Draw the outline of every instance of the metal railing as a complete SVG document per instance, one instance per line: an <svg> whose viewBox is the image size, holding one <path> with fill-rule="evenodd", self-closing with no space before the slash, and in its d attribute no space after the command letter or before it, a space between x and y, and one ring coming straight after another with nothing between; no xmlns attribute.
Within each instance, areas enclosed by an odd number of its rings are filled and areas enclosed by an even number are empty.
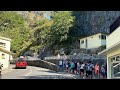
<svg viewBox="0 0 120 90"><path fill-rule="evenodd" d="M45 60L50 60L53 59L51 60L57 59L55 60L64 59L106 59L106 56L99 55L95 54L86 54L80 53L80 54L73 56L75 55L69 55L57 57L59 56L57 56L45 57Z"/></svg>

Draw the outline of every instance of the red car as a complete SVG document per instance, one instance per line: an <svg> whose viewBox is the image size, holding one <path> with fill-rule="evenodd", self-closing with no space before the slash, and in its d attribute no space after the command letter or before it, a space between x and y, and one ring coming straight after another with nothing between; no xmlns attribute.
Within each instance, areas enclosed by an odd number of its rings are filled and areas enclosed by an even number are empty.
<svg viewBox="0 0 120 90"><path fill-rule="evenodd" d="M20 58L20 59L16 61L16 65L15 68L22 68L26 69L27 65L27 63L24 59Z"/></svg>

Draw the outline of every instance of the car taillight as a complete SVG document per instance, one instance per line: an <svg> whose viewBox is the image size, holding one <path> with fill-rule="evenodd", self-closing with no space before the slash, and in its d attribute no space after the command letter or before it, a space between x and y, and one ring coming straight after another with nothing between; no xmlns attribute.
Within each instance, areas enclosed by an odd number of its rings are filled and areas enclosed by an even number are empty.
<svg viewBox="0 0 120 90"><path fill-rule="evenodd" d="M23 62L23 64L26 64L26 62Z"/></svg>

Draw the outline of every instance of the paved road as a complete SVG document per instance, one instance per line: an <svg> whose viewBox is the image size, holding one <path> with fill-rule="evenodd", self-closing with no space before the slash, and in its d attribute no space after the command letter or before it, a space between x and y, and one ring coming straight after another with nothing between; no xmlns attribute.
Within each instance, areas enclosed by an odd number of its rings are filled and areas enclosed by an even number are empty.
<svg viewBox="0 0 120 90"><path fill-rule="evenodd" d="M61 72L57 73L51 70L43 68L31 66L28 66L27 69L14 69L14 66L15 65L11 65L11 66L13 69L11 69L7 71L3 72L1 79L77 79L75 75L74 77L74 75Z"/></svg>

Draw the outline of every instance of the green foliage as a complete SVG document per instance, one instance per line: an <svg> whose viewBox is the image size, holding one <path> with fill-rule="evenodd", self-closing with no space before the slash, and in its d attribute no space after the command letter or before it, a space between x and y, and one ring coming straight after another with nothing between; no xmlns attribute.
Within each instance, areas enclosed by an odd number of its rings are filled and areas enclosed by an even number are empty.
<svg viewBox="0 0 120 90"><path fill-rule="evenodd" d="M40 20L36 20L36 17L32 19L32 21L31 23L30 16L27 16L26 18L19 14L14 11L1 11L0 14L0 36L3 36L11 39L11 51L17 51L17 55L30 49L33 50L38 51L38 49L46 46L52 49L53 47L57 47L53 49L56 50L58 48L63 47L69 44L67 43L66 45L66 41L70 42L69 41L69 37L70 27L72 27L74 23L74 16L72 16L72 12L70 11L64 11L52 12L48 12L50 16L51 14L51 18L50 20L44 17L43 18L43 14L47 12L45 12L41 15L41 19ZM31 25L29 28L29 25L27 27L27 24L30 24ZM57 54L57 50L55 53ZM32 25L31 24L32 22ZM69 50L68 51L69 53Z"/></svg>
<svg viewBox="0 0 120 90"><path fill-rule="evenodd" d="M103 45L99 47L96 52L97 52L97 53L102 51L106 49L106 45Z"/></svg>
<svg viewBox="0 0 120 90"><path fill-rule="evenodd" d="M65 54L68 55L70 55L71 51L71 47L67 47L65 50Z"/></svg>
<svg viewBox="0 0 120 90"><path fill-rule="evenodd" d="M60 11L53 13L52 17L53 21L53 23L51 27L52 39L53 37L54 41L61 42L62 41L67 40L69 31L70 29L69 28L73 26L74 17L70 14L73 12L67 11Z"/></svg>
<svg viewBox="0 0 120 90"><path fill-rule="evenodd" d="M0 30L3 31L1 30L11 29L17 27L24 27L24 24L25 22L23 17L15 12L9 11L0 11Z"/></svg>
<svg viewBox="0 0 120 90"><path fill-rule="evenodd" d="M26 48L28 43L30 43L29 40L29 35L30 37L29 32L30 31L26 28L25 27L25 21L23 17L15 12L9 11L2 11L4 12L0 12L0 22L1 26L0 27L1 31L0 32L0 36L3 36L11 39L12 40L11 43L11 51L20 51L24 48ZM7 23L6 25L4 24Z"/></svg>

